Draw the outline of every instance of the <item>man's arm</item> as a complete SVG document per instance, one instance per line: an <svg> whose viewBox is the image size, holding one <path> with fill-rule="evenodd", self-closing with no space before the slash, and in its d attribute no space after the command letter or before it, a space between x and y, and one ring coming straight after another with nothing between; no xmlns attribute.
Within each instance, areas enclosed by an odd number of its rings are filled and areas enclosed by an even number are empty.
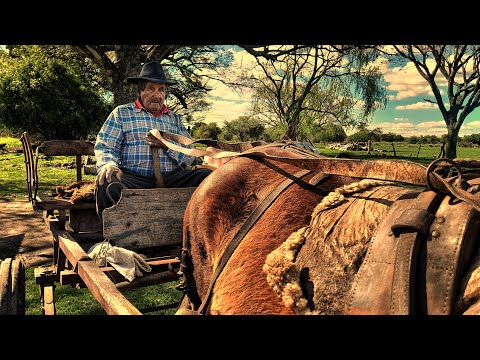
<svg viewBox="0 0 480 360"><path fill-rule="evenodd" d="M96 160L97 176L96 181L97 185L103 185L105 179L110 183L112 175L116 175L120 181L122 173L118 166L120 154L120 148L123 137L123 133L121 125L118 119L118 112L116 108L108 117L97 135L96 142L94 148Z"/></svg>

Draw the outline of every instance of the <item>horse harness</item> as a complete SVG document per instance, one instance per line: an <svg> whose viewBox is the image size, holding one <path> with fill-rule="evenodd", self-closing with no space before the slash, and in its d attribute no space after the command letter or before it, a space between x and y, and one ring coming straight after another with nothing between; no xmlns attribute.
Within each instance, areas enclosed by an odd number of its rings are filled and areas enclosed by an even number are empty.
<svg viewBox="0 0 480 360"><path fill-rule="evenodd" d="M415 197L410 196L399 199L391 206L372 239L366 255L355 278L350 295L350 301L345 314L356 314L409 315L407 314L449 315L455 313L455 299L460 281L472 257L477 239L480 220L479 198L475 196L480 184L480 176L473 174L462 175L458 166L459 176L442 179L437 173L429 171L427 176L434 176L444 188L436 188L429 182L430 189L417 193ZM440 159L431 164L430 168L441 161L457 166L452 160Z"/></svg>

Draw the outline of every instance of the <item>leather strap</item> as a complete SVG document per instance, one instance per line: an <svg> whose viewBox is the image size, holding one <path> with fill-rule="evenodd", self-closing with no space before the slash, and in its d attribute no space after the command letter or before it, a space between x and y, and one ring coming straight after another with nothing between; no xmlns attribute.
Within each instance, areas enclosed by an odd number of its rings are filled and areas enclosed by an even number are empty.
<svg viewBox="0 0 480 360"><path fill-rule="evenodd" d="M165 186L162 174L161 175L160 161L158 153L160 147L150 146L151 148L153 159L153 167L156 180L156 187L159 188L164 188Z"/></svg>
<svg viewBox="0 0 480 360"><path fill-rule="evenodd" d="M415 185L426 186L427 170L425 166L411 161L401 160L371 160L332 158L325 156L318 155L318 157L299 157L275 156L262 151L273 146L284 146L284 143L275 143L254 147L243 152L229 151L214 152L193 148L187 149L166 139L171 139L180 144L189 145L193 144L197 142L183 136L153 129L149 132L172 150L184 153L188 155L199 157L204 156L209 156L215 159L219 159L229 157L241 157L243 156L275 160L302 168L336 175L340 175L381 180L395 181Z"/></svg>
<svg viewBox="0 0 480 360"><path fill-rule="evenodd" d="M428 209L434 204L435 193L431 192L424 192L417 197L415 207L424 207L427 209L419 208L412 208L404 210L396 220L392 226L392 231L398 238L398 242L395 259L395 268L392 285L391 308L391 314L409 314L414 312L414 298L417 273L418 256L421 245L419 240L427 238L429 228L433 220L434 216Z"/></svg>
<svg viewBox="0 0 480 360"><path fill-rule="evenodd" d="M212 278L204 299L197 311L200 313L204 314L210 302L214 286L220 274L238 245L251 228L261 216L270 206L283 191L296 181L311 172L310 170L301 170L285 180L269 193L248 217L233 238L225 250L212 276Z"/></svg>
<svg viewBox="0 0 480 360"><path fill-rule="evenodd" d="M480 213L469 203L462 201L453 201L451 197L446 196L436 212L436 218L430 228L430 237L427 243L426 288L427 295L426 312L430 314L441 314L448 315L453 312L455 298L461 276L470 260L474 250L474 245L477 239Z"/></svg>
<svg viewBox="0 0 480 360"><path fill-rule="evenodd" d="M414 198L405 197L397 200L392 206L373 237L365 258L356 276L352 289L351 301L348 310L348 314L408 314L415 313L415 284L420 251L428 229L433 218L432 212L436 209L443 196L432 191L424 191Z"/></svg>

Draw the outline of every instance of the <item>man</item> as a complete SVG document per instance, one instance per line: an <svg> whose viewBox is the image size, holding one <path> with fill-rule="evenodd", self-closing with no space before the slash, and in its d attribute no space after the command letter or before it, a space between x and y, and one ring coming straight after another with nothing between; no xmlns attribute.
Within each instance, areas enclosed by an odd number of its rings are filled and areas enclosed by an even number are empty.
<svg viewBox="0 0 480 360"><path fill-rule="evenodd" d="M163 130L168 132L190 137L188 132L182 123L180 116L170 111L165 104L169 86L178 83L167 79L160 63L154 61L144 64L138 77L127 77L127 81L138 85L138 97L135 102L118 106L109 115L98 134L94 148L97 164L97 174L95 190L97 213L102 220L102 213L105 208L114 205L120 198L122 188L152 188L156 187L153 156L159 156L161 174L166 187L181 187L198 186L203 179L210 174L211 170L205 168L187 169L196 158L177 152L170 149L148 132L153 129ZM158 152L152 153L150 145L159 147Z"/></svg>

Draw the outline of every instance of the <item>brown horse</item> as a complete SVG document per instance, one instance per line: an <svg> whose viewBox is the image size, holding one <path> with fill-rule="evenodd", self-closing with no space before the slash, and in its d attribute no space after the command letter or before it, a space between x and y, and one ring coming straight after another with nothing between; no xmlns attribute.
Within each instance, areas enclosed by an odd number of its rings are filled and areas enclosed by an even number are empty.
<svg viewBox="0 0 480 360"><path fill-rule="evenodd" d="M478 249L478 211L463 202L455 202L447 196L433 194L424 188L400 186L395 183L305 171L302 167L269 158L239 157L229 161L215 171L197 188L187 207L184 219L184 288L187 295L178 314L187 308L209 314L344 314L367 313L401 313L403 307L421 312L458 313L480 313L480 277ZM388 243L384 238L406 239L416 244L415 239L423 237L435 241L437 234L428 230L437 229L437 233L448 233L447 229L456 229L457 233L445 239L459 238L463 246L454 246L457 255L451 257L448 267L456 269L439 270L426 259L427 245L416 245L404 250L400 244L382 260ZM400 260L405 257L401 251L408 255L407 259L425 259L417 266L430 278L438 277L447 290L422 305L431 286L425 279L416 280L405 271ZM427 233L417 228L412 239L401 230L421 214L433 211L434 216L428 217ZM262 151L275 156L302 157L303 155L282 147L267 147ZM415 213L404 211L409 217L405 220L398 214L415 204ZM401 299L414 292L409 287L422 288L415 291L417 300ZM398 285L387 289L380 283L383 278ZM460 224L452 214L466 214ZM264 207L253 220L252 215L260 207ZM444 215L446 227L442 228L440 219ZM232 240L238 241L229 252ZM423 202L427 204L423 210L418 205ZM267 204L263 201L268 198L273 199ZM385 298L377 303L377 296Z"/></svg>

